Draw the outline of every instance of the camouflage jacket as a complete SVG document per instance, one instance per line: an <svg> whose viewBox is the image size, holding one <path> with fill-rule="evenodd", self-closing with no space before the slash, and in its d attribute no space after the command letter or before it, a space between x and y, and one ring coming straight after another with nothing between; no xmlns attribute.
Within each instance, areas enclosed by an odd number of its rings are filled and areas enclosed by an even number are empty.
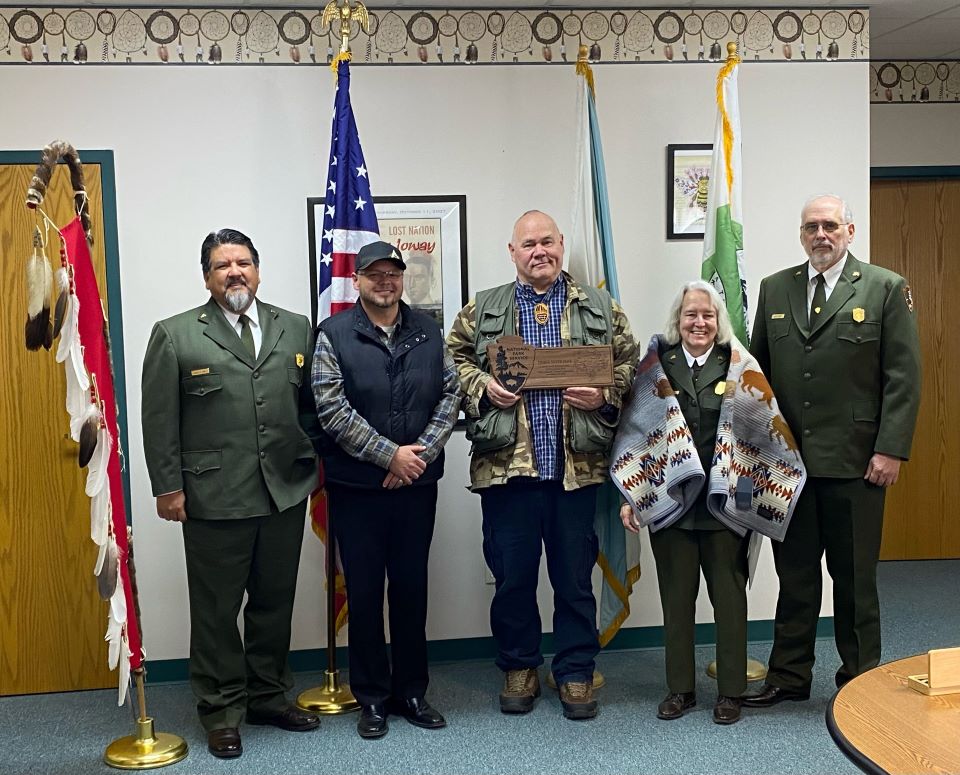
<svg viewBox="0 0 960 775"><path fill-rule="evenodd" d="M538 477L530 429L524 402L520 401L518 405L516 442L512 445L485 453L473 452L470 465L471 487L474 491L493 485L503 484L515 476ZM479 369L476 359L476 301L474 297L459 313L447 338L447 344L456 365L464 395L462 408L468 417L478 417L481 413L480 403L492 375ZM619 410L631 386L636 360L636 345L625 313L617 302L611 298L611 319L615 385L603 389L605 401ZM573 490L586 485L605 481L608 477L608 455L604 453L578 453L571 450L569 440L570 413L574 411L564 402L562 407L563 417L564 455L563 485L565 490ZM566 272L567 299L560 325L562 341L566 344L570 342L570 313L573 300L580 298L583 292Z"/></svg>

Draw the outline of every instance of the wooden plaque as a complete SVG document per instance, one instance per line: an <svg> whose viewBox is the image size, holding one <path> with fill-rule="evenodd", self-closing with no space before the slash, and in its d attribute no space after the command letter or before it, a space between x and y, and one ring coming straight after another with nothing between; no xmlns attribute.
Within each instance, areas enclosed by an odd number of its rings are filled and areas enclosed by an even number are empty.
<svg viewBox="0 0 960 775"><path fill-rule="evenodd" d="M525 389L564 388L573 386L594 387L606 387L614 385L613 354L611 345L573 346L553 348L539 348L525 344L520 336L504 336L486 348L492 374L504 388L514 393Z"/></svg>

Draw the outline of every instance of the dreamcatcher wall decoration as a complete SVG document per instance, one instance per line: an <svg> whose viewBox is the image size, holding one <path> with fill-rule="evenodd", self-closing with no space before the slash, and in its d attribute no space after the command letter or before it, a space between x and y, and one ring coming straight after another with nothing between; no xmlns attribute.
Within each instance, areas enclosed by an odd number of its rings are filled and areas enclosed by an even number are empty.
<svg viewBox="0 0 960 775"><path fill-rule="evenodd" d="M871 62L870 71L870 102L878 104L960 103L960 60L909 61Z"/></svg>
<svg viewBox="0 0 960 775"><path fill-rule="evenodd" d="M357 56L353 64L494 64L570 62L576 58L566 54L586 45L590 62L653 62L721 60L726 43L735 42L755 60L792 60L797 45L801 59L807 59L807 45L815 46L816 55L809 59L857 60L868 53L868 12L860 9L769 9L745 11L726 8L580 9L493 8L451 9L433 8L393 8L370 13L367 32L352 22L350 39ZM340 33L322 20L322 12L288 8L114 7L99 9L31 6L1 9L0 18L0 63L94 64L247 65L319 65L331 62ZM936 72L929 86L937 93Z"/></svg>

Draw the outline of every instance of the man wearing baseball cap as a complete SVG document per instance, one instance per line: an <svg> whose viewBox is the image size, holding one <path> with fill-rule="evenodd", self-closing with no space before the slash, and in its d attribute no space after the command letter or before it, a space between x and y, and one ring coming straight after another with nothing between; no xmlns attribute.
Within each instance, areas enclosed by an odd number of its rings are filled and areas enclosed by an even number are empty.
<svg viewBox="0 0 960 775"><path fill-rule="evenodd" d="M311 377L320 425L330 441L323 455L333 529L338 541L347 584L350 684L362 710L356 727L362 738L378 738L388 733L387 717L393 713L422 728L440 728L447 722L424 698L428 682L426 638L427 566L436 513L437 483L443 473L443 447L457 418L460 396L459 380L439 327L433 319L402 302L404 259L396 246L380 241L365 245L356 256L353 284L359 296L356 306L324 320L319 327ZM392 666L388 659L384 633L383 610L384 586L388 580Z"/></svg>

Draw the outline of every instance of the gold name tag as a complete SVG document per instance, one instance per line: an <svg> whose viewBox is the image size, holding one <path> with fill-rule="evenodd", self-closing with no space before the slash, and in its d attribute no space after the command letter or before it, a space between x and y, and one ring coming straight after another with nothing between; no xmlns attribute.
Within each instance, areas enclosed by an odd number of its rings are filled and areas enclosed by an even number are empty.
<svg viewBox="0 0 960 775"><path fill-rule="evenodd" d="M771 319L784 319L785 317L785 313L775 313L771 314Z"/></svg>
<svg viewBox="0 0 960 775"><path fill-rule="evenodd" d="M207 375L211 372L209 368L204 368L202 369L195 369L191 371L191 376Z"/></svg>
<svg viewBox="0 0 960 775"><path fill-rule="evenodd" d="M719 395L723 395L726 389L726 381L719 381L715 387L715 394Z"/></svg>

